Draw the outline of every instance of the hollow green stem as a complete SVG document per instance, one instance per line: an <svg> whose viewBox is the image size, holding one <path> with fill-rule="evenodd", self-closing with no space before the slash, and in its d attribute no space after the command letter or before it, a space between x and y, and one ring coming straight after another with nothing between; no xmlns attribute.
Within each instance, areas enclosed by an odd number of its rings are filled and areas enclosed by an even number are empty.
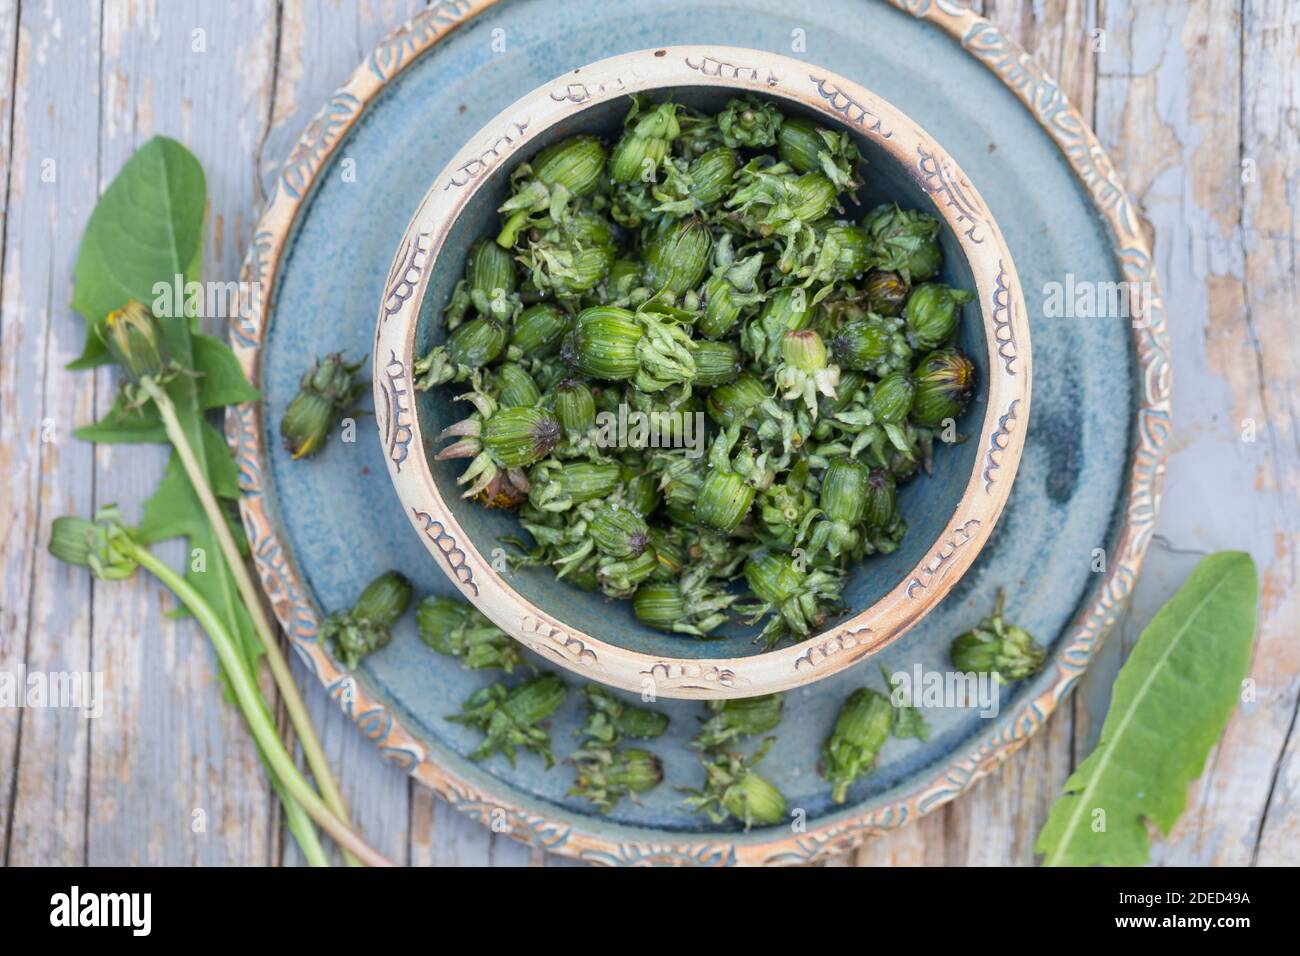
<svg viewBox="0 0 1300 956"><path fill-rule="evenodd" d="M241 661L235 639L223 621L192 585L147 549L132 542L121 544L140 565L152 573L177 596L209 635L251 732L267 763L284 788L315 822L348 852L367 865L392 866L392 862L367 844L323 802L299 770L279 737L260 693Z"/></svg>
<svg viewBox="0 0 1300 956"><path fill-rule="evenodd" d="M325 802L333 813L344 820L349 819L349 814L300 693L265 612L260 596L209 483L206 473L198 461L169 394L155 381L146 377L140 384L157 407L169 439L177 451L183 466L207 516L259 637L270 669L302 748L308 767Z"/></svg>

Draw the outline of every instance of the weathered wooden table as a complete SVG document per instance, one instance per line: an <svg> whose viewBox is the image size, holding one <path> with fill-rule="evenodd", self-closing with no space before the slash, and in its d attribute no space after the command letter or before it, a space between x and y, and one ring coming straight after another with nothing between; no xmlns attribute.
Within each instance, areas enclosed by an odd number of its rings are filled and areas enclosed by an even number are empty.
<svg viewBox="0 0 1300 956"><path fill-rule="evenodd" d="M238 714L221 702L212 652L190 624L166 619L160 590L146 576L108 589L53 561L44 550L52 517L120 501L132 514L163 465L162 451L91 446L69 434L104 411L113 398L112 375L64 371L81 346L83 322L69 307L78 238L99 192L136 147L156 132L182 139L206 165L210 201L203 272L210 279L234 279L269 177L311 114L382 35L419 6L410 0L244 0L236 5L177 0L0 0L0 262L0 569L0 671L104 671L108 701L99 720L60 709L0 709L0 851L6 864L271 864L299 862ZM1207 550L1251 549L1261 570L1260 626L1252 671L1257 693L1234 716L1174 835L1153 853L1162 864L1300 863L1300 740L1295 728L1300 689L1300 345L1296 267L1300 200L1300 4L1284 0L986 0L975 4L1037 56L1091 121L1153 230L1174 343L1176 436L1159 528L1133 608L1074 697L1022 751L965 797L842 860L846 864L1030 864L1034 837L1070 769L1093 743L1115 673L1143 623ZM361 830L382 851L413 864L561 864L464 819L387 764L314 684L298 675Z"/></svg>

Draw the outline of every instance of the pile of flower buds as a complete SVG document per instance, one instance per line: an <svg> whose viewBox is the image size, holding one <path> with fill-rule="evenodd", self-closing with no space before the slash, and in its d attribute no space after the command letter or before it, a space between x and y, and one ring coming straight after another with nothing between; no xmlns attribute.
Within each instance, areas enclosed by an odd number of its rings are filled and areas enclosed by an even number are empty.
<svg viewBox="0 0 1300 956"><path fill-rule="evenodd" d="M471 414L445 430L438 459L469 459L459 479L465 494L488 507L516 509L532 543L515 540L520 565L548 565L565 581L631 602L639 620L657 629L703 637L734 617L757 624L766 643L807 635L843 609L841 590L850 563L896 549L907 527L896 506L896 487L928 468L935 438L950 440L974 385L975 367L956 347L962 306L973 297L936 281L942 262L936 218L890 205L857 211L862 159L849 135L749 97L731 100L717 116L634 97L621 137L611 146L584 134L551 145L514 171L498 234L475 243L445 313L448 335L415 366L419 389L455 383ZM606 424L631 412L662 427L613 433Z"/></svg>

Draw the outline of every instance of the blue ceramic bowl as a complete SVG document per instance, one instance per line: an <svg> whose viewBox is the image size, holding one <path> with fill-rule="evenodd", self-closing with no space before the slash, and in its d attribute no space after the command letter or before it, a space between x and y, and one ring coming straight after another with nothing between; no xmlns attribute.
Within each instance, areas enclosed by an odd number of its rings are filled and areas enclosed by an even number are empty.
<svg viewBox="0 0 1300 956"><path fill-rule="evenodd" d="M979 195L945 151L914 122L861 87L822 69L768 53L716 47L676 47L628 54L580 68L525 96L484 127L437 177L418 207L395 258L379 313L374 360L376 416L391 477L415 530L468 599L526 646L589 679L669 697L739 697L784 690L837 672L895 640L933 608L961 577L988 538L1005 504L1023 447L1031 378L1028 326L1015 269L1001 233ZM664 633L640 624L627 601L612 601L557 579L549 568L499 570L499 539L522 533L514 513L487 509L461 498L456 481L466 462L434 462L434 437L467 414L467 404L452 400L465 386L444 386L425 393L412 389L413 361L444 338L441 314L475 240L496 232L511 170L547 145L580 132L616 139L632 92L645 92L715 113L740 91L770 98L788 115L801 115L852 134L867 163L866 182L848 219L885 200L932 213L942 221L943 282L977 293L963 313L960 347L977 365L979 386L958 427L966 441L936 449L933 471L899 488L898 505L910 528L897 552L869 558L851 570L844 593L850 611L805 642L764 652L753 641L755 629L736 625L709 641Z"/></svg>

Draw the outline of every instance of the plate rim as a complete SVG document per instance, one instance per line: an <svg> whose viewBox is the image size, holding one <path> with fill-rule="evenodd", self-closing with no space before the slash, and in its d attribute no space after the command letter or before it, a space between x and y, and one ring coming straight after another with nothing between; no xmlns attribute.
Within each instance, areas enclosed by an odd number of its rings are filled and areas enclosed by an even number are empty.
<svg viewBox="0 0 1300 956"><path fill-rule="evenodd" d="M316 639L318 622L292 557L282 543L266 502L263 419L260 403L246 403L227 410L226 430L240 473L240 510L260 580L275 613L300 657L332 697L389 761L396 763L462 812L484 824L515 839L559 854L602 863L752 864L809 862L854 848L872 834L894 829L952 800L1025 744L1077 683L1130 596L1152 535L1161 497L1171 433L1172 373L1164 302L1151 253L1128 194L1094 132L1049 75L1022 48L986 18L952 0L884 0L904 12L935 25L998 76L1057 145L1107 225L1121 273L1127 281L1145 283L1147 312L1132 328L1137 364L1137 409L1123 516L1095 599L1077 611L1052 659L1050 684L906 792L852 814L812 825L804 833L673 834L557 811L535 811L436 764L395 713L338 666ZM241 270L241 310L229 333L230 344L251 382L260 381L260 349L271 291L298 211L311 194L316 176L368 105L401 72L448 35L499 0L439 0L391 32L330 97L302 133L273 183Z"/></svg>

